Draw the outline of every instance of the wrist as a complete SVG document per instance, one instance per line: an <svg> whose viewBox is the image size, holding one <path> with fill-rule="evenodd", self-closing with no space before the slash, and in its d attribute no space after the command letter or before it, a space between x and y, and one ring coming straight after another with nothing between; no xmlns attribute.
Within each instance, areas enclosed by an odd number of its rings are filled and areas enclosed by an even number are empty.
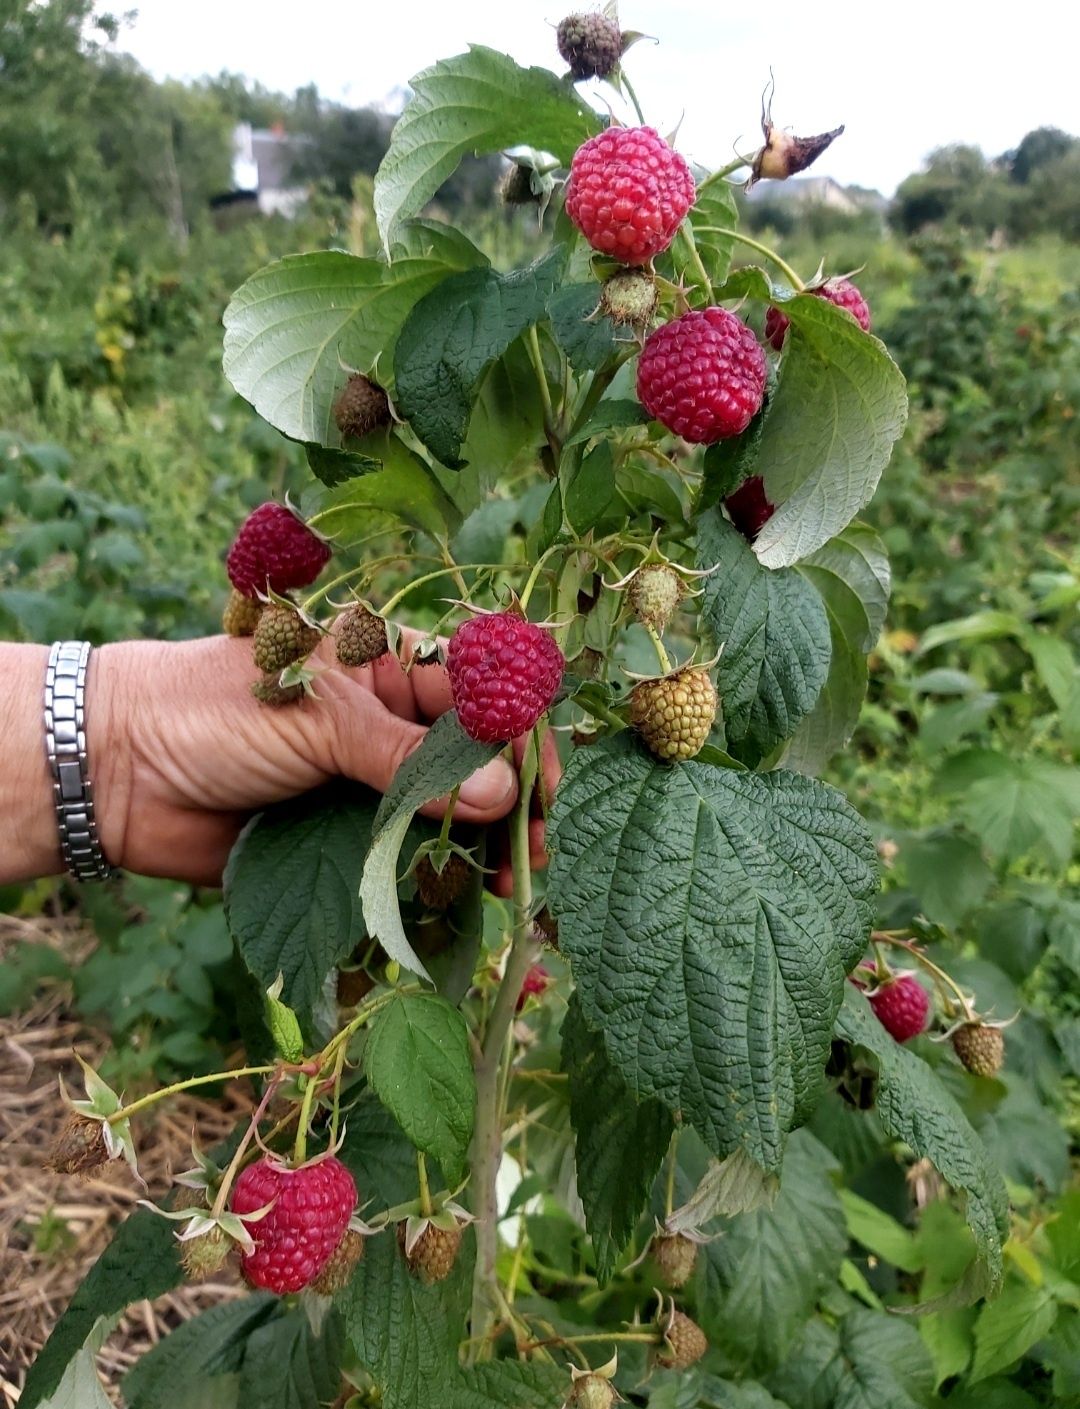
<svg viewBox="0 0 1080 1409"><path fill-rule="evenodd" d="M53 797L53 787L45 751L43 705L48 646L1 643L0 648L0 676L5 684L0 695L0 736L3 740L3 763L0 767L0 834L5 842L0 850L0 883L14 883L63 872Z"/></svg>

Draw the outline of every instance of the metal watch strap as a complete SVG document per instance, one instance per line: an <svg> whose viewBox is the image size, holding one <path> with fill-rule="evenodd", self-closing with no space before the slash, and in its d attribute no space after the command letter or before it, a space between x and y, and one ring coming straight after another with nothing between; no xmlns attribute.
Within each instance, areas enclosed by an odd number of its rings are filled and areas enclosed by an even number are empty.
<svg viewBox="0 0 1080 1409"><path fill-rule="evenodd" d="M86 642L57 642L52 645L47 666L44 696L46 752L52 778L61 854L71 875L79 881L105 880L117 874L104 857L96 825L92 784L88 775L85 708L85 685L91 645Z"/></svg>

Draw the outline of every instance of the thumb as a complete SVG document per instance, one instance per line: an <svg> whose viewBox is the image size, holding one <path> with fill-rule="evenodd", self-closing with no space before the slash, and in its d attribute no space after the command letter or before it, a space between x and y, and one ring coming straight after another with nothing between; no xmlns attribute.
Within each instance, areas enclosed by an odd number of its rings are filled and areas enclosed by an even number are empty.
<svg viewBox="0 0 1080 1409"><path fill-rule="evenodd" d="M428 728L394 715L372 692L355 686L336 698L326 714L332 771L363 783L385 794L404 760L422 743ZM496 757L462 783L454 816L462 822L487 823L503 817L513 807L518 794L517 775L505 758ZM442 816L449 798L443 797L425 805L421 810L426 816Z"/></svg>

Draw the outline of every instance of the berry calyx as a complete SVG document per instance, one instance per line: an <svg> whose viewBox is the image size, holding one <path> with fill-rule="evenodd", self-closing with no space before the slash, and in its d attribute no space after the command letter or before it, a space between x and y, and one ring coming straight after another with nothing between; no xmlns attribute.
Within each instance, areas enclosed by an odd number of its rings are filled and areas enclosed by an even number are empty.
<svg viewBox="0 0 1080 1409"><path fill-rule="evenodd" d="M432 1285L446 1279L455 1267L463 1235L463 1226L452 1218L452 1225L442 1226L430 1220L422 1220L423 1225L415 1237L411 1238L404 1223L398 1225L398 1237L410 1271L425 1285Z"/></svg>
<svg viewBox="0 0 1080 1409"><path fill-rule="evenodd" d="M336 655L339 663L347 667L359 667L374 662L388 652L388 641L385 620L362 603L356 603L345 610L338 619L336 635Z"/></svg>
<svg viewBox="0 0 1080 1409"><path fill-rule="evenodd" d="M389 424L392 418L388 399L385 391L368 377L358 373L351 376L334 405L333 412L335 423L343 436L359 438L378 428Z"/></svg>
<svg viewBox="0 0 1080 1409"><path fill-rule="evenodd" d="M576 80L598 77L607 79L618 64L623 49L623 38L617 23L602 13L573 13L559 23L556 34L558 52Z"/></svg>
<svg viewBox="0 0 1080 1409"><path fill-rule="evenodd" d="M964 1067L973 1074L986 1077L996 1076L1003 1066L1005 1051L1005 1037L1000 1027L976 1021L963 1024L954 1031L951 1037L953 1049Z"/></svg>
<svg viewBox="0 0 1080 1409"><path fill-rule="evenodd" d="M643 329L652 321L658 303L658 292L654 279L646 272L639 270L624 270L613 275L602 284L599 310L617 325Z"/></svg>
<svg viewBox="0 0 1080 1409"><path fill-rule="evenodd" d="M753 542L775 511L775 507L766 496L762 476L750 476L736 491L724 500L724 505L733 524L748 541Z"/></svg>
<svg viewBox="0 0 1080 1409"><path fill-rule="evenodd" d="M332 556L330 547L285 505L270 501L258 507L245 519L227 556L226 566L229 580L236 591L249 598L270 592L280 595L312 583Z"/></svg>
<svg viewBox="0 0 1080 1409"><path fill-rule="evenodd" d="M683 158L651 127L621 128L612 127L585 142L573 156L566 196L566 212L593 248L628 265L641 265L667 249L696 197L694 178Z"/></svg>
<svg viewBox="0 0 1080 1409"><path fill-rule="evenodd" d="M323 1157L295 1169L265 1155L243 1170L232 1189L231 1210L238 1215L250 1214L270 1205L269 1212L248 1227L256 1248L242 1255L241 1264L245 1276L252 1285L280 1294L299 1291L318 1277L341 1242L357 1201L356 1185L348 1169L334 1156Z"/></svg>
<svg viewBox="0 0 1080 1409"><path fill-rule="evenodd" d="M365 1238L357 1229L347 1228L338 1246L332 1254L323 1269L311 1284L311 1289L318 1294L329 1297L344 1289L351 1280L353 1272L363 1257L365 1249Z"/></svg>
<svg viewBox="0 0 1080 1409"><path fill-rule="evenodd" d="M753 333L742 320L726 310L715 306L691 311L656 329L647 340L638 363L637 395L650 416L689 442L707 444L742 433L762 406L766 382L766 358Z"/></svg>
<svg viewBox="0 0 1080 1409"><path fill-rule="evenodd" d="M272 602L263 609L254 633L253 656L256 667L267 674L278 673L289 665L307 656L317 645L321 636L319 629L305 620L295 608Z"/></svg>
<svg viewBox="0 0 1080 1409"><path fill-rule="evenodd" d="M651 1255L665 1283L676 1290L684 1287L692 1275L697 1262L697 1244L682 1233L658 1233L653 1237L650 1249Z"/></svg>
<svg viewBox="0 0 1080 1409"><path fill-rule="evenodd" d="M632 613L639 622L651 626L659 633L663 633L686 592L684 581L674 569L663 564L643 566L632 577L627 589L627 599Z"/></svg>
<svg viewBox="0 0 1080 1409"><path fill-rule="evenodd" d="M552 981L550 973L542 964L534 963L529 969L523 981L516 1003L516 1011L520 1014L530 997L541 997Z"/></svg>
<svg viewBox="0 0 1080 1409"><path fill-rule="evenodd" d="M447 669L454 708L465 732L476 741L503 742L529 732L548 708L559 689L565 664L563 654L549 632L512 612L481 614L463 623L451 638L447 654Z"/></svg>
<svg viewBox="0 0 1080 1409"><path fill-rule="evenodd" d="M258 599L245 596L233 588L222 612L222 627L226 634L233 637L243 637L253 635L263 610L263 603Z"/></svg>
<svg viewBox="0 0 1080 1409"><path fill-rule="evenodd" d="M702 1330L686 1313L677 1310L671 1312L662 1327L664 1334L664 1344L656 1356L657 1363L666 1369L685 1370L701 1359L708 1349L708 1342Z"/></svg>
<svg viewBox="0 0 1080 1409"><path fill-rule="evenodd" d="M574 1381L571 1391L565 1402L569 1409L612 1409L618 1398L617 1392L609 1379L598 1373L580 1374Z"/></svg>
<svg viewBox="0 0 1080 1409"><path fill-rule="evenodd" d="M886 979L867 995L877 1018L897 1043L904 1043L924 1031L927 1025L931 999L914 973L907 972Z"/></svg>
<svg viewBox="0 0 1080 1409"><path fill-rule="evenodd" d="M447 910L463 896L469 884L473 868L460 852L450 851L441 870L437 869L429 855L422 856L414 871L418 893L422 903L430 909Z"/></svg>
<svg viewBox="0 0 1080 1409"><path fill-rule="evenodd" d="M852 314L856 321L863 330L869 332L871 325L871 315L868 303L855 285L844 279L832 279L821 285L807 291L830 302ZM766 340L779 352L783 347L790 321L778 307L770 306L766 314L764 330Z"/></svg>
<svg viewBox="0 0 1080 1409"><path fill-rule="evenodd" d="M685 760L695 756L707 740L717 712L718 700L715 688L707 672L702 668L685 667L670 675L654 680L642 681L635 686L630 695L630 719L651 752L663 761Z"/></svg>

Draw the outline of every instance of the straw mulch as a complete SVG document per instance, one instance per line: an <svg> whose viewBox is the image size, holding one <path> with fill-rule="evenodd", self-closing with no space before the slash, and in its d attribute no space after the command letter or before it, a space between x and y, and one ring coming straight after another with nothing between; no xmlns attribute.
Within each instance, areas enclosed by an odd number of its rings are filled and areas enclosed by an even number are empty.
<svg viewBox="0 0 1080 1409"><path fill-rule="evenodd" d="M0 1405L7 1409L17 1404L27 1370L86 1273L110 1239L113 1229L143 1195L123 1161L108 1165L84 1179L56 1176L42 1165L65 1118L56 1078L62 1073L70 1091L81 1092L79 1070L71 1055L74 1046L92 1065L109 1043L101 1034L88 1030L71 1012L68 988L56 984L22 1014L0 1019ZM228 1103L211 1104L185 1095L165 1103L151 1119L136 1122L135 1136L141 1170L153 1198L161 1197L173 1173L191 1167L191 1133L196 1127L204 1149L223 1137L250 1108L245 1092L232 1087ZM184 1287L155 1301L133 1305L103 1349L97 1364L112 1402L122 1404L117 1387L127 1368L174 1326L214 1304L245 1294L230 1271L213 1283ZM68 917L27 920L3 914L0 918L0 963L14 944L43 943L61 948L70 960L91 950L94 941Z"/></svg>

